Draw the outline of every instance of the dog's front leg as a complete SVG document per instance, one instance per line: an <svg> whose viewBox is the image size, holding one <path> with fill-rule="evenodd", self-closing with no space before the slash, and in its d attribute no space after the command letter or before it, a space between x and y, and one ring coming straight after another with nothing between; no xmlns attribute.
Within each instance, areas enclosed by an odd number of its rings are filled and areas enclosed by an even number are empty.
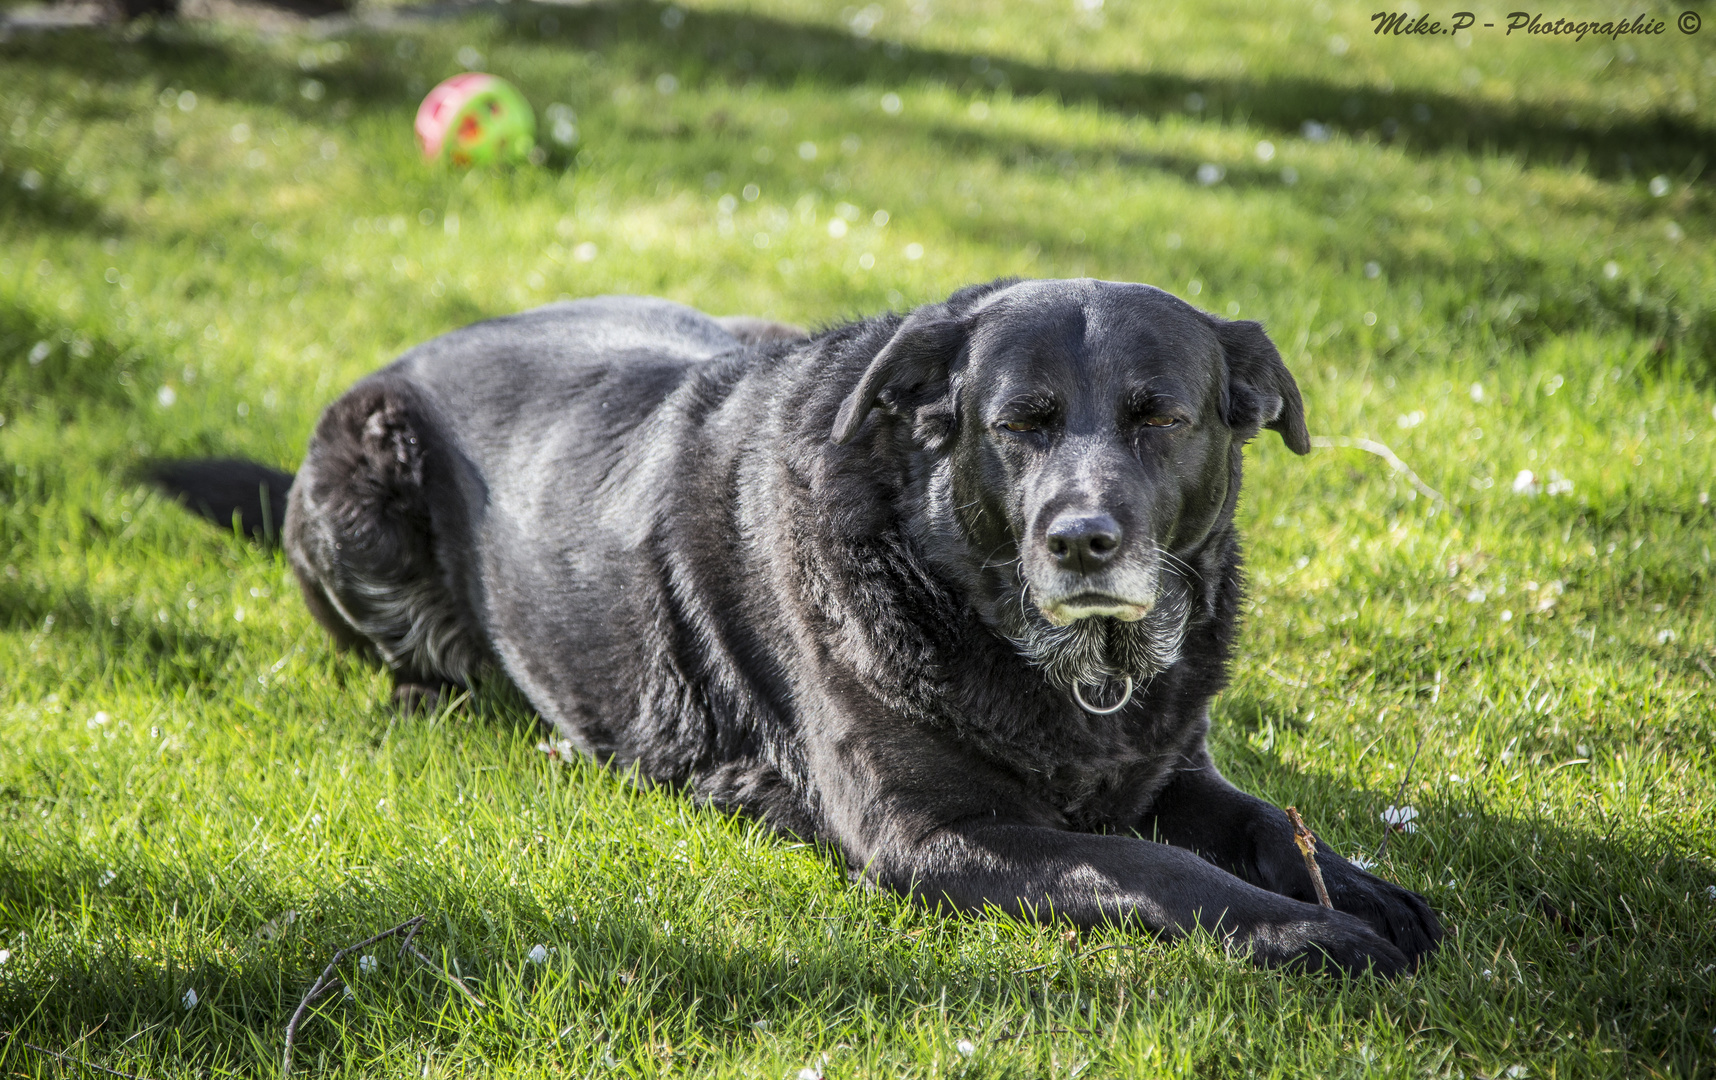
<svg viewBox="0 0 1716 1080"><path fill-rule="evenodd" d="M1257 886L1304 902L1315 902L1315 893L1304 860L1293 840L1293 831L1284 811L1231 785L1216 768L1202 749L1185 763L1157 798L1139 830L1174 846L1191 850L1238 877ZM1406 954L1413 966L1435 949L1443 933L1436 915L1422 896L1357 868L1319 840L1316 858L1335 908L1359 917Z"/></svg>
<svg viewBox="0 0 1716 1080"><path fill-rule="evenodd" d="M1061 918L1082 926L1104 924L1145 928L1173 939L1199 928L1218 934L1260 965L1357 972L1370 968L1388 976L1408 969L1407 957L1358 919L1252 886L1182 849L1125 836L1091 834L991 820L968 821L941 829L914 843L879 852L866 869L867 877L926 901L968 911L994 907L1023 918Z"/></svg>

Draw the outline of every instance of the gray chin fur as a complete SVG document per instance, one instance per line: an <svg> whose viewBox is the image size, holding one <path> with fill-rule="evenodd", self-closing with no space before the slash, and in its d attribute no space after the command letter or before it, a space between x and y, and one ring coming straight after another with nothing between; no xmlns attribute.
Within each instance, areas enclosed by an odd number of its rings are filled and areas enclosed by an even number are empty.
<svg viewBox="0 0 1716 1080"><path fill-rule="evenodd" d="M1091 686L1128 677L1143 683L1178 661L1192 604L1188 589L1175 576L1163 575L1161 595L1151 613L1134 623L1103 616L1085 617L1065 626L1054 626L1026 599L1024 587L1013 590L1013 601L1005 609L1003 633L1032 664L1042 669L1046 679L1058 688L1070 692L1074 686Z"/></svg>

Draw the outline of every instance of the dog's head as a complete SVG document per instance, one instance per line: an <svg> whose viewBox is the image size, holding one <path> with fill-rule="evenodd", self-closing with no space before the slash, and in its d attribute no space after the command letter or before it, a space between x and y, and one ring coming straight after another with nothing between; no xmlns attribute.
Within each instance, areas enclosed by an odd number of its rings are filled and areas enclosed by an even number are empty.
<svg viewBox="0 0 1716 1080"><path fill-rule="evenodd" d="M1310 449L1297 385L1259 323L1211 317L1163 291L1143 285L1077 280L1005 282L968 289L908 316L841 405L832 434L836 442L849 441L877 407L908 423L914 443L938 459L924 484L920 531L933 559L957 564L965 588L990 619L1057 683L1067 687L1123 676L1147 678L1176 660L1201 571L1189 562L1234 511L1241 445L1266 427L1277 431L1296 453Z"/></svg>

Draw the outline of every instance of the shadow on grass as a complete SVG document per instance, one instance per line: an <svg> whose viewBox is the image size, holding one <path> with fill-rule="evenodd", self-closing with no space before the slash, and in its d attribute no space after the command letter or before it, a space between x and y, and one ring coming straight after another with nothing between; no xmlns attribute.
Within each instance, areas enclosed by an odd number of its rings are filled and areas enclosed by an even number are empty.
<svg viewBox="0 0 1716 1080"><path fill-rule="evenodd" d="M20 155L5 163L8 171L0 180L0 229L18 229L22 231L98 231L112 233L118 231L118 225L99 203L85 195L58 172L52 163L43 163L41 167L34 167L27 156Z"/></svg>
<svg viewBox="0 0 1716 1080"><path fill-rule="evenodd" d="M1692 901L1713 886L1710 867L1673 849L1695 846L1690 836L1672 840L1594 802L1597 825L1577 828L1491 806L1480 790L1448 782L1427 745L1417 762L1411 791L1356 789L1333 777L1292 767L1273 752L1271 731L1301 730L1307 721L1279 699L1229 690L1213 712L1217 762L1236 783L1279 805L1298 804L1313 825L1344 854L1373 857L1384 839L1381 812L1399 798L1419 810L1417 833L1391 836L1379 875L1427 881L1417 885L1454 931L1426 972L1461 963L1493 970L1504 953L1557 999L1543 1007L1560 1020L1563 1031L1576 1029L1583 1014L1637 1034L1633 1049L1690 1065L1708 1050L1701 1039L1716 1017L1709 999L1696 989L1699 971L1716 948L1716 928Z"/></svg>
<svg viewBox="0 0 1716 1080"><path fill-rule="evenodd" d="M1503 152L1535 162L1581 160L1601 176L1696 169L1716 143L1716 129L1660 109L1618 124L1605 115L1578 116L1563 108L1526 104L1508 106L1434 92L1393 93L1306 76L1195 78L1160 72L1092 71L1049 67L967 53L872 41L828 28L735 12L685 11L674 29L663 24L666 5L635 0L544 11L514 9L509 25L520 36L605 50L622 43L644 47L676 72L682 83L711 76L729 80L759 79L783 88L811 81L837 86L894 86L914 80L974 93L1005 87L1017 94L1049 94L1067 103L1088 102L1106 109L1148 116L1184 113L1191 94L1202 96L1201 117L1250 124L1294 137L1309 120L1355 136L1373 135L1416 151Z"/></svg>
<svg viewBox="0 0 1716 1080"><path fill-rule="evenodd" d="M63 580L41 583L8 575L0 578L0 629L51 635L69 648L64 639L73 637L84 675L97 679L110 678L114 672L139 672L160 693L189 688L209 690L232 678L233 667L247 655L246 638L235 632L212 632L187 621L186 614L171 595L162 597L176 609L145 610L135 598L99 594ZM71 539L81 544L117 541L118 534L87 512Z"/></svg>
<svg viewBox="0 0 1716 1080"><path fill-rule="evenodd" d="M299 1045L303 1060L345 1061L382 1052L401 1025L444 1050L471 1038L500 1058L549 1041L554 1026L592 1014L619 1028L630 1021L680 1028L707 1048L751 1038L754 1019L790 1018L811 1002L829 1014L907 1017L935 1003L940 987L967 1005L1028 1014L1037 995L1081 994L1108 1008L1121 982L1077 959L1070 944L1046 972L1023 978L989 962L920 949L900 935L843 946L824 918L788 909L764 913L786 931L761 952L745 943L743 919L692 940L646 920L626 895L576 897L579 919L568 923L526 882L479 892L463 879L408 858L370 867L336 887L302 893L236 854L220 874L214 944L183 954L132 944L122 911L181 903L207 908L208 867L128 871L104 884L108 866L90 857L14 849L0 873L0 915L24 926L82 910L109 928L86 947L33 952L0 983L0 1016L27 1017L25 1036L47 1043L105 1017L103 1033L84 1050L98 1060L138 1031L170 1031L173 1060L214 1067L269 1059L300 996L335 950L417 913L429 913L424 946L466 976L499 1009L479 1025L447 1025L448 988L383 945L374 950L393 974L362 983L363 1003L328 1002ZM1713 1016L1696 972L1715 946L1708 922L1681 900L1708 887L1708 869L1637 839L1618 821L1605 834L1495 813L1476 801L1419 798L1422 831L1396 840L1380 873L1419 883L1454 930L1441 953L1427 964L1403 1020L1422 1030L1441 1028L1466 1051L1501 1052L1517 1038L1510 1023L1497 1046L1472 1045L1468 1020L1498 1010L1530 1017L1543 1037L1525 1036L1525 1046L1548 1052L1573 1032L1656 1067L1696 1071ZM1249 749L1225 763L1268 798L1298 804L1320 822L1346 815L1373 822L1383 796L1292 768L1270 754ZM305 914L281 940L264 940L255 929L292 907ZM536 940L556 943L553 963L537 969L519 955ZM954 933L974 921L919 912L908 917ZM1233 714L1274 715L1270 701L1229 702ZM643 892L651 877L642 865L621 893ZM181 996L194 986L207 1005L187 1014ZM1333 991L1366 993L1362 984L1328 984Z"/></svg>
<svg viewBox="0 0 1716 1080"><path fill-rule="evenodd" d="M69 407L73 401L129 411L136 402L129 388L143 354L138 348L81 331L72 331L48 313L14 299L0 298L0 410L12 412L45 404L59 405L61 422L71 419Z"/></svg>
<svg viewBox="0 0 1716 1080"><path fill-rule="evenodd" d="M1661 112L1616 125L1603 115L1570 132L1561 113L1530 105L1510 107L1449 96L1422 95L1409 101L1308 77L1208 80L1157 73L1097 73L990 61L970 54L873 43L827 28L732 12L687 12L677 30L663 26L663 7L640 0L560 8L513 5L488 9L512 39L601 52L610 67L673 72L683 86L759 82L785 91L808 83L831 88L898 86L913 82L977 92L1000 80L1013 89L1150 117L1179 112L1188 93L1205 97L1204 117L1246 122L1290 136L1312 117L1356 135L1381 131L1392 116L1424 104L1433 120L1399 125L1393 138L1428 153L1502 150L1539 163L1579 158L1600 175L1697 173L1716 130ZM1366 231L1361 244L1339 247L1318 258L1358 276L1375 259L1397 284L1422 278L1451 284L1426 296L1426 319L1496 340L1504 349L1529 349L1549 338L1577 330L1626 331L1655 340L1661 359L1685 352L1703 377L1716 372L1716 308L1670 281L1606 279L1597 267L1557 266L1501 237L1433 251L1411 241L1412 229L1398 225ZM112 50L115 76L156 80L288 111L310 122L327 122L328 108L302 98L304 73L276 51L166 26ZM1148 153L1122 146L1099 149L877 113L872 125L953 154L994 156L1007 169L1072 174L1097 164L1176 175L1191 188L1202 161L1189 154ZM694 130L675 120L662 129L623 124L608 141L628 145L695 140L669 154L665 172L696 188L710 170L744 170L772 188L815 188L793 161L760 167L748 161L747 134L713 112ZM358 114L401 113L414 108L422 80L417 61L401 57L390 34L352 34L349 56L313 70L326 95ZM1138 237L1103 233L1080 245L1050 222L966 218L963 197L942 216L963 237L1005 249L1033 244L1063 260L1097 259L1118 269L1130 262ZM1235 162L1223 187L1266 190L1311 213L1340 216L1338 207L1362 179L1304 171L1297 186L1287 187L1274 170ZM22 61L49 66L85 66L90 35L68 34L0 48ZM1257 269L1215 264L1201 269L1214 292ZM1384 358L1413 356L1411 341L1376 345ZM532 84L529 73L517 77L542 101L561 91Z"/></svg>
<svg viewBox="0 0 1716 1080"><path fill-rule="evenodd" d="M1357 137L1369 135L1419 152L1514 153L1527 162L1578 161L1602 177L1699 172L1716 142L1716 128L1660 108L1618 123L1607 112L1581 116L1563 106L1505 104L1429 91L1394 93L1307 76L1196 78L1161 72L1089 71L998 60L978 54L861 39L834 29L748 13L674 9L679 19L662 19L669 6L645 0L582 4L485 6L514 37L651 61L655 70L672 70L684 86L706 78L730 82L762 81L783 89L811 82L837 87L894 86L914 81L975 93L1005 87L1017 94L1049 94L1068 104L1087 102L1105 109L1153 117L1185 113L1188 95L1200 95L1204 103L1195 115L1222 122L1243 122L1292 137L1310 120ZM230 46L168 23L113 51L108 77L167 76L233 97L289 106L310 115L318 110L297 96L300 72L254 49L239 56ZM357 109L373 110L415 103L416 94L406 88L406 62L361 31L352 58L316 70L331 96L348 97ZM91 35L71 32L0 47L0 55L87 70ZM94 31L111 46L114 35Z"/></svg>

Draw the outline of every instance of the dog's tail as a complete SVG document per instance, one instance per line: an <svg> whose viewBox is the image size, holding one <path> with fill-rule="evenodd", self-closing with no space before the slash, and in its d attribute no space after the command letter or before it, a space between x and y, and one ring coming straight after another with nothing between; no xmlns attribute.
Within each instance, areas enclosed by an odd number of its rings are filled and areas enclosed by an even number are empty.
<svg viewBox="0 0 1716 1080"><path fill-rule="evenodd" d="M232 528L235 514L244 533L272 546L280 544L280 531L286 510L288 494L294 475L244 459L157 460L146 467L144 474L153 485L180 501L185 507L224 528Z"/></svg>

